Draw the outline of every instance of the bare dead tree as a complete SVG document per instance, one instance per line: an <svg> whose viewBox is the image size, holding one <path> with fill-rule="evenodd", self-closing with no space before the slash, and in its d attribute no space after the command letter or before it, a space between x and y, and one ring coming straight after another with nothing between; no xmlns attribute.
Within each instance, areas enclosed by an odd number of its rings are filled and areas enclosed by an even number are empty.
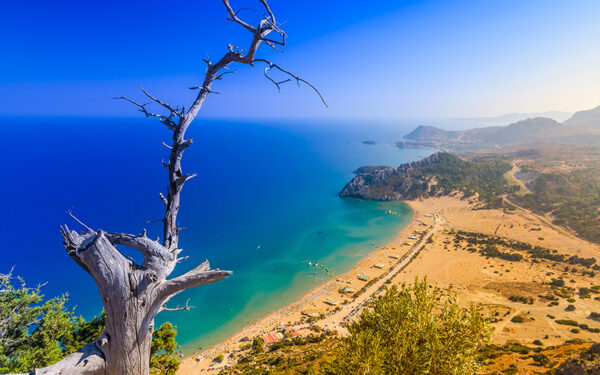
<svg viewBox="0 0 600 375"><path fill-rule="evenodd" d="M228 0L222 0L227 12L227 19L245 28L252 36L249 46L244 50L230 44L225 54L216 62L205 59L207 65L203 85L189 88L199 91L190 109L174 107L152 95L140 86L141 91L150 102L145 104L126 97L118 97L134 105L147 117L156 118L172 132L172 145L163 144L170 149L169 162L162 162L168 173L168 187L165 193L158 194L165 207L162 241L149 239L145 229L139 234L117 233L91 229L71 214L74 219L86 229L83 233L72 230L65 225L61 228L65 248L72 259L94 279L98 287L106 314L106 327L101 337L92 345L49 368L44 369L39 373L99 373L113 375L145 375L149 373L150 348L155 316L161 311L186 310L190 308L188 304L180 308L169 308L165 305L173 296L187 289L219 281L230 275L231 271L211 269L207 260L190 271L178 277L167 279L180 259L181 250L178 246L180 229L177 222L182 190L186 182L197 175L184 173L182 167L183 152L194 143L191 138L186 137L186 131L211 93L214 82L235 71L228 68L235 63L252 66L259 64L264 65L264 76L279 89L283 83L294 81L299 85L305 84L315 91L325 106L325 101L320 93L312 84L269 60L255 57L259 47L263 43L276 50L286 45L286 36L266 0L259 0L265 12L256 26L244 21L231 6ZM115 245L122 245L136 249L144 256L143 264L138 264L123 255ZM271 74L274 70L288 77L283 80L276 80ZM152 112L147 108L151 103L162 108L160 113Z"/></svg>

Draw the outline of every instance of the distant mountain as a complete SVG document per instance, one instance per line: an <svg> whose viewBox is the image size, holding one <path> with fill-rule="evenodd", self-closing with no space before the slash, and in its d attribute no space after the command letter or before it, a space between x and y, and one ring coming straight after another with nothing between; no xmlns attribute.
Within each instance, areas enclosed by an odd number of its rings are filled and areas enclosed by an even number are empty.
<svg viewBox="0 0 600 375"><path fill-rule="evenodd" d="M576 112L574 115L563 123L565 126L583 129L596 130L600 130L600 106L596 107L596 108L588 110Z"/></svg>
<svg viewBox="0 0 600 375"><path fill-rule="evenodd" d="M471 132L478 133L473 139L473 141L479 141L490 144L504 145L522 143L526 138L528 142L543 140L567 135L569 131L561 123L549 118L538 117L524 120L502 127L497 127L492 131L483 133L479 132L475 129Z"/></svg>
<svg viewBox="0 0 600 375"><path fill-rule="evenodd" d="M462 131L448 131L431 126L420 125L410 133L403 138L418 141L423 141L425 140L430 141L453 141L458 139L463 133Z"/></svg>
<svg viewBox="0 0 600 375"><path fill-rule="evenodd" d="M511 113L496 117L492 118L483 118L480 120L489 121L501 121L504 123L512 123L521 121L527 119L531 118L542 117L552 119L558 122L562 122L566 120L574 114L570 112L554 111L545 111L547 112L525 113Z"/></svg>
<svg viewBox="0 0 600 375"><path fill-rule="evenodd" d="M543 117L555 120L561 123L573 116L573 113L556 111L545 111L547 112L529 113L510 113L495 117L467 117L443 118L431 119L429 123L422 125L430 125L439 128L449 130L462 130L485 127L498 126L503 126L531 118Z"/></svg>
<svg viewBox="0 0 600 375"><path fill-rule="evenodd" d="M483 127L466 130L456 130L450 131L431 126L421 125L405 136L403 140L396 143L397 147L421 147L460 152L465 152L483 149L537 142L555 142L573 144L595 145L600 146L600 106L592 110L577 112L562 124L554 119L542 117L529 118L504 126L497 126Z"/></svg>

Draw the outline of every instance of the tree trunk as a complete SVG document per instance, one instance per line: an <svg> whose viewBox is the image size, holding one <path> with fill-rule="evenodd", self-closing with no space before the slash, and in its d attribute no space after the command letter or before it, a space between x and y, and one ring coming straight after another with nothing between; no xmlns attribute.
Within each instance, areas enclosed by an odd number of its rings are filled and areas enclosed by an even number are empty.
<svg viewBox="0 0 600 375"><path fill-rule="evenodd" d="M121 321L117 319L112 321L112 328L109 330L115 332L111 335L108 328L105 332L106 335L112 338L104 351L106 360L106 374L149 374L149 364L151 343L152 339L153 323L146 327L140 326L135 316Z"/></svg>
<svg viewBox="0 0 600 375"><path fill-rule="evenodd" d="M123 289L116 288L104 305L106 309L106 326L103 336L99 342L106 358L106 374L148 374L151 343L154 327L153 318L145 302L149 298L144 291L141 296L120 295ZM125 290L129 291L129 285Z"/></svg>
<svg viewBox="0 0 600 375"><path fill-rule="evenodd" d="M106 364L106 375L147 375L149 371L150 350L154 325L154 318L159 311L167 309L164 305L174 295L186 289L220 280L229 275L231 271L210 270L206 261L193 270L179 277L169 280L165 279L171 272L177 262L178 249L170 251L158 242L149 239L143 234L138 236L89 230L83 235L64 227L62 231L65 241L65 246L70 256L93 277L99 289L106 315L106 326L102 337L97 340L96 344L103 354ZM144 254L145 260L141 266L124 257L114 244L121 244L136 248Z"/></svg>

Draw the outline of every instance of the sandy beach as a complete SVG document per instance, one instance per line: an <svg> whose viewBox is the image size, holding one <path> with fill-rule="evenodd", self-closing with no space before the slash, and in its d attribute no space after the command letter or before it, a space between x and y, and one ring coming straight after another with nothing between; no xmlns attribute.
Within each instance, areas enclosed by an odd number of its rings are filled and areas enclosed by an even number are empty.
<svg viewBox="0 0 600 375"><path fill-rule="evenodd" d="M600 247L579 238L562 228L553 226L548 219L520 209L509 212L498 209L482 209L476 200L459 199L455 197L440 197L407 202L413 211L412 220L391 242L370 253L347 272L318 286L291 304L248 326L217 346L184 359L178 374L215 373L235 363L242 347L257 336L293 327L301 336L313 332L311 324L322 329L335 330L341 335L346 334L344 323L357 315L368 301L382 291L384 284L410 283L417 277L423 277L443 288L451 287L457 294L461 303L467 305L473 303L483 307L491 315L499 317L494 324L495 330L492 341L498 344L515 341L528 344L537 339L543 339L545 345L556 345L573 338L592 339L595 334L584 330L574 333L569 327L556 324L549 316L588 322L586 318L591 311L600 311L600 300L579 298L575 303L576 311L566 312L564 306L549 305L544 299L536 300L539 295L550 293L549 280L560 275L568 276L574 288L589 286L589 279L573 273L566 274L563 266L549 263L509 262L496 258L488 258L454 245L452 234L454 230L463 230L508 238L555 249L565 254L600 258ZM530 297L536 301L528 304L510 300L515 295ZM526 318L523 324L515 324L510 320L518 315ZM221 354L225 358L220 364L213 360ZM310 324L305 321L311 316L314 321ZM341 293L344 287L349 293Z"/></svg>
<svg viewBox="0 0 600 375"><path fill-rule="evenodd" d="M427 238L437 231L439 218L431 214L423 213L418 204L407 202L413 211L412 220L391 242L371 252L356 264L351 270L324 283L313 289L291 304L244 328L228 339L212 348L183 359L178 374L216 373L220 370L231 365L230 356L240 351L241 347L254 337L292 327L302 335L312 333L311 324L325 329L337 330L341 334L345 333L343 323L356 315L367 300L373 296L387 280L404 268L411 262L413 256L425 247ZM217 364L212 360L221 354L226 358L222 363ZM353 299L352 294L364 288L363 294ZM304 321L311 317L316 320L310 324ZM351 291L346 294L340 292L344 287Z"/></svg>

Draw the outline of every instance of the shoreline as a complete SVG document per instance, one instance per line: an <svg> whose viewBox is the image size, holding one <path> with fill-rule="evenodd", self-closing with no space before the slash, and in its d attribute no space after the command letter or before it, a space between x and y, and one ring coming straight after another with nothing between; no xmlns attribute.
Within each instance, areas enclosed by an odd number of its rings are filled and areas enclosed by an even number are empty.
<svg viewBox="0 0 600 375"><path fill-rule="evenodd" d="M252 339L266 333L282 332L306 336L326 330L335 331L340 338L347 335L346 322L354 320L371 301L384 291L386 284L395 285L409 284L417 278L427 277L428 281L443 289L452 288L462 306L477 305L494 320L491 324L494 330L490 341L499 347L512 342L535 348L541 341L545 347L564 345L566 341L575 339L594 341L600 326L589 317L590 311L598 311L600 296L591 298L575 291L592 287L588 268L557 261L537 258L526 252L502 245L501 250L521 253L523 258L514 261L482 254L482 244L472 245L478 248L469 248L467 239L458 239L458 231L508 239L542 247L548 247L566 256L595 257L600 256L600 246L577 237L549 223L545 219L527 210L482 209L478 200L446 196L405 202L413 212L410 222L389 242L364 256L347 272L312 289L293 303L270 314L241 330L215 347L182 360L178 374L216 374L253 355L249 350ZM515 361L510 352L495 364L489 363L482 367L482 373L493 375ZM556 277L567 278L571 291L568 296L553 293L552 283ZM536 369L535 364L523 362L517 365L523 373ZM577 321L582 328L577 330L560 322L566 320ZM264 338L268 342L282 340L271 335ZM345 295L343 287L353 289ZM568 302L577 308L566 309ZM514 320L518 315L522 321ZM569 272L564 268L568 264Z"/></svg>
<svg viewBox="0 0 600 375"><path fill-rule="evenodd" d="M292 327L302 336L312 333L311 324L324 329L334 329L344 334L344 322L359 311L366 300L379 289L384 282L385 277L392 278L412 261L412 257L425 247L425 238L432 235L430 229L434 227L435 215L424 215L416 204L410 201L403 201L411 210L411 219L395 236L393 240L367 254L350 269L342 274L324 282L310 290L290 304L283 307L250 324L215 346L182 359L178 374L215 373L229 366L228 359L244 345L249 343L254 337ZM339 292L342 287L348 287L352 292L364 290L359 296L355 297L349 302L338 304L338 300L347 296ZM223 355L226 359L221 363L217 364L212 360L219 355ZM408 242L417 240L415 236L420 230L424 233L416 243ZM305 322L306 317L319 320L309 323ZM366 279L358 280L359 275ZM424 231L425 225L428 231Z"/></svg>

